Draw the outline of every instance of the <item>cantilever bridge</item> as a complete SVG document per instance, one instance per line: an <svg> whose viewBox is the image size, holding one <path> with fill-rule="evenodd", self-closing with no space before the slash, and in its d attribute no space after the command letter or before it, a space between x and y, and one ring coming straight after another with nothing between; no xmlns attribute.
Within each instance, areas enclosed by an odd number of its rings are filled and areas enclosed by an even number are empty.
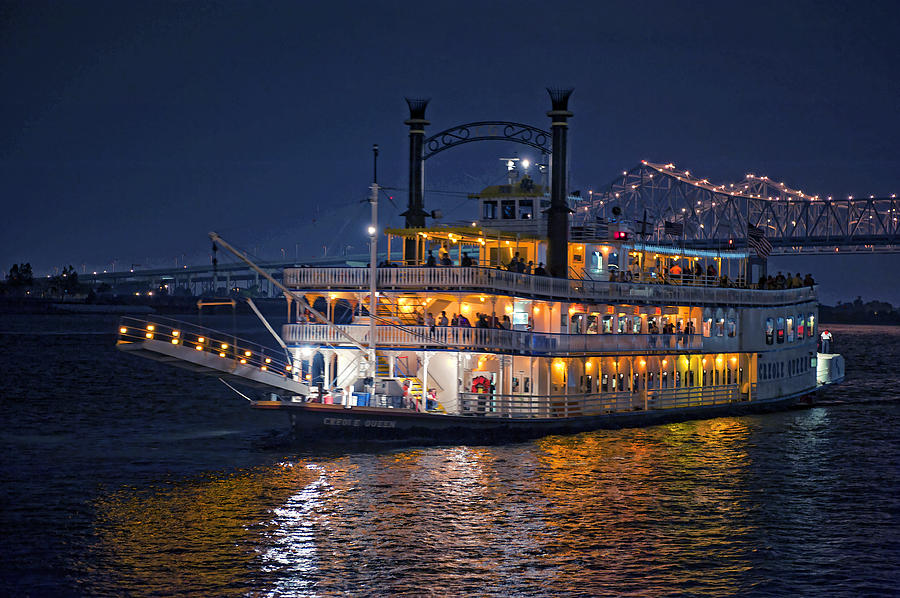
<svg viewBox="0 0 900 598"><path fill-rule="evenodd" d="M762 230L773 247L773 255L845 252L900 253L900 201L895 196L836 199L809 195L763 176L747 175L745 179L732 183L716 184L668 164L642 162L616 179L606 188L578 201L572 224L589 227L619 219L633 223L638 237L648 242L683 242L686 246L716 248L747 245L748 224Z"/></svg>

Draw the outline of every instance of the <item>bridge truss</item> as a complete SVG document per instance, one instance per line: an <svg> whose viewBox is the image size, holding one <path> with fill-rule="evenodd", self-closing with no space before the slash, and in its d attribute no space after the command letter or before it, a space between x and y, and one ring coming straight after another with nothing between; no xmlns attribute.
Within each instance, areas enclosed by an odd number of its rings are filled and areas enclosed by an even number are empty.
<svg viewBox="0 0 900 598"><path fill-rule="evenodd" d="M683 242L686 246L711 248L746 247L748 224L760 228L773 247L772 255L845 252L900 253L900 202L895 196L839 199L811 196L768 178L748 174L744 180L733 183L715 184L669 164L657 164L644 161L614 180L607 188L589 195L578 203L573 216L575 225L589 227L600 222L626 221L634 225L636 237L647 242ZM621 214L613 214L613 207L620 208Z"/></svg>

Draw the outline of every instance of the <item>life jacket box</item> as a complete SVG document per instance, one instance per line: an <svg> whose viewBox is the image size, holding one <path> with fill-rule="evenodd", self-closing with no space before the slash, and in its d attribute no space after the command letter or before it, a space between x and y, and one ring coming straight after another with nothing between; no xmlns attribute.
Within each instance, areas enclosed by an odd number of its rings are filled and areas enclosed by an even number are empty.
<svg viewBox="0 0 900 598"><path fill-rule="evenodd" d="M355 397L355 406L369 406L370 394L371 393L359 392L354 394ZM352 401L350 405L354 405Z"/></svg>

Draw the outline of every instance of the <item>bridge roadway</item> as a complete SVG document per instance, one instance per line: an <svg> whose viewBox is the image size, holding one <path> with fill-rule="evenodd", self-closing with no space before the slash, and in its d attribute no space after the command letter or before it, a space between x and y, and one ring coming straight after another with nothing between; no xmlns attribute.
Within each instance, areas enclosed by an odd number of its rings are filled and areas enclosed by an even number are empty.
<svg viewBox="0 0 900 598"><path fill-rule="evenodd" d="M215 292L215 288L247 288L255 285L269 296L275 296L280 292L267 280L242 262L230 262L225 264L219 263L215 269L212 264L175 268L141 269L80 275L81 281L89 281L95 286L105 283L116 289L132 292L141 292L148 289L155 289L162 285L169 285L169 294L174 293L174 289L183 288L189 289L192 295L201 295L208 292ZM318 267L356 265L364 265L368 263L369 253L340 256L332 256L302 260L259 262L259 267L278 280L282 280L284 268L296 268L306 266ZM401 258L397 254L394 259Z"/></svg>

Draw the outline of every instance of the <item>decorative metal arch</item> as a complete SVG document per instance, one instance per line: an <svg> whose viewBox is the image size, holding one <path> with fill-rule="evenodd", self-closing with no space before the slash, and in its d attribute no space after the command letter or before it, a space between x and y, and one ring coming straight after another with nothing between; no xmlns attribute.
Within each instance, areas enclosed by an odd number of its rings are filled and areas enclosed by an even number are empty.
<svg viewBox="0 0 900 598"><path fill-rule="evenodd" d="M523 144L542 151L547 154L551 154L551 133L526 124L502 121L480 121L456 126L438 133L425 140L425 151L422 159L427 159L442 151L465 143L490 140L507 141Z"/></svg>

